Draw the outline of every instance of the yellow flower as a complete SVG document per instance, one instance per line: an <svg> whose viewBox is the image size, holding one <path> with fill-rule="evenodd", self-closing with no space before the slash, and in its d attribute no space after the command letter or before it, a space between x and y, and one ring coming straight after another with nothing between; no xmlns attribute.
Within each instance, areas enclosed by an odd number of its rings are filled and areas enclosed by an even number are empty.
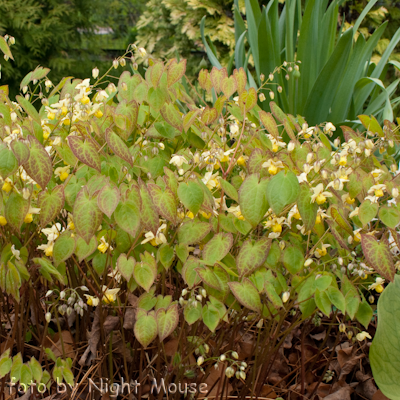
<svg viewBox="0 0 400 400"><path fill-rule="evenodd" d="M347 156L341 156L339 161L339 165L341 166L345 166L347 163Z"/></svg>
<svg viewBox="0 0 400 400"><path fill-rule="evenodd" d="M120 288L111 289L107 289L106 285L105 287L104 285L102 290L104 291L103 301L108 304L109 304L115 301L117 297L117 294L120 290Z"/></svg>
<svg viewBox="0 0 400 400"><path fill-rule="evenodd" d="M59 167L55 169L54 174L58 177L59 177L61 181L65 181L69 175L70 171L70 166L68 165L64 167Z"/></svg>
<svg viewBox="0 0 400 400"><path fill-rule="evenodd" d="M316 200L317 204L321 205L321 204L325 203L326 199L326 196L322 194L320 194L316 197L315 202Z"/></svg>
<svg viewBox="0 0 400 400"><path fill-rule="evenodd" d="M322 220L320 215L317 215L316 220L316 224L321 224Z"/></svg>
<svg viewBox="0 0 400 400"><path fill-rule="evenodd" d="M268 168L268 172L272 175L273 175L277 174L280 169L284 169L283 163L280 161L275 161L271 159L269 159L269 160L263 163L262 166L264 168Z"/></svg>
<svg viewBox="0 0 400 400"><path fill-rule="evenodd" d="M0 224L1 226L5 226L7 223L7 221L5 217L4 216L0 216Z"/></svg>
<svg viewBox="0 0 400 400"><path fill-rule="evenodd" d="M237 218L240 220L245 220L245 219L242 214L240 208L239 204L238 206L232 206L227 209L228 212L233 214Z"/></svg>
<svg viewBox="0 0 400 400"><path fill-rule="evenodd" d="M358 232L357 231L354 235L354 240L358 242L362 241L361 240L361 234Z"/></svg>
<svg viewBox="0 0 400 400"><path fill-rule="evenodd" d="M88 104L90 102L90 98L88 96L84 95L80 100L80 102L84 105Z"/></svg>
<svg viewBox="0 0 400 400"><path fill-rule="evenodd" d="M208 219L210 218L212 214L211 213L207 213L203 211L200 211L200 213L204 218Z"/></svg>
<svg viewBox="0 0 400 400"><path fill-rule="evenodd" d="M274 224L272 227L272 231L276 233L278 233L282 232L282 225L280 224Z"/></svg>
<svg viewBox="0 0 400 400"><path fill-rule="evenodd" d="M87 304L90 306L94 306L94 307L98 305L99 303L99 299L97 297L86 294L83 295L87 298Z"/></svg>
<svg viewBox="0 0 400 400"><path fill-rule="evenodd" d="M191 219L194 219L194 214L190 211L188 212L187 213L186 215Z"/></svg>
<svg viewBox="0 0 400 400"><path fill-rule="evenodd" d="M385 281L386 280L380 277L377 277L375 281L376 282L372 284L367 288L370 290L374 290L378 293L382 293L384 289L384 287L383 285Z"/></svg>
<svg viewBox="0 0 400 400"><path fill-rule="evenodd" d="M48 112L47 117L48 119L53 120L55 119L55 113L53 112Z"/></svg>
<svg viewBox="0 0 400 400"><path fill-rule="evenodd" d="M111 251L112 249L113 251L113 247L109 245L106 241L104 235L100 240L101 243L99 244L98 249L100 252L104 254L107 250L109 247Z"/></svg>
<svg viewBox="0 0 400 400"><path fill-rule="evenodd" d="M311 197L311 203L313 203L315 201L320 205L324 203L325 203L327 197L332 197L332 195L330 192L324 191L323 190L323 184L321 183L314 187L312 189L314 193Z"/></svg>
<svg viewBox="0 0 400 400"><path fill-rule="evenodd" d="M246 159L242 154L237 160L237 165L241 166L245 166L246 164Z"/></svg>
<svg viewBox="0 0 400 400"><path fill-rule="evenodd" d="M231 149L229 150L224 152L220 155L217 156L221 163L222 162L229 162L230 160L229 155L235 151L235 149Z"/></svg>
<svg viewBox="0 0 400 400"><path fill-rule="evenodd" d="M62 125L68 126L72 123L71 122L69 118L64 118L62 122L64 124Z"/></svg>
<svg viewBox="0 0 400 400"><path fill-rule="evenodd" d="M50 132L48 131L44 131L43 136L43 137L46 141L49 137L50 135Z"/></svg>
<svg viewBox="0 0 400 400"><path fill-rule="evenodd" d="M377 185L370 186L372 187L368 190L369 195L370 194L373 192L376 198L383 197L384 195L384 190L386 190L386 185L384 184L377 184Z"/></svg>
<svg viewBox="0 0 400 400"><path fill-rule="evenodd" d="M326 255L327 253L327 248L332 246L328 244L322 244L322 247L316 249L316 254L314 255L318 258L320 258Z"/></svg>
<svg viewBox="0 0 400 400"><path fill-rule="evenodd" d="M31 223L33 220L33 215L30 213L29 213L25 216L24 221L26 223Z"/></svg>
<svg viewBox="0 0 400 400"><path fill-rule="evenodd" d="M7 178L2 187L2 190L8 193L12 190L12 185L11 181Z"/></svg>
<svg viewBox="0 0 400 400"><path fill-rule="evenodd" d="M94 117L101 118L103 116L103 112L101 110L97 110L94 115L96 116Z"/></svg>
<svg viewBox="0 0 400 400"><path fill-rule="evenodd" d="M165 233L167 226L164 222L158 229L155 236L152 231L150 231L145 234L145 239L140 243L143 244L150 242L153 246L157 246L159 245L167 242L167 240L164 233Z"/></svg>
<svg viewBox="0 0 400 400"><path fill-rule="evenodd" d="M382 293L384 289L385 288L381 285L377 285L375 289L376 292L378 293Z"/></svg>
<svg viewBox="0 0 400 400"><path fill-rule="evenodd" d="M45 254L48 258L49 257L53 256L53 244L50 244L45 250Z"/></svg>
<svg viewBox="0 0 400 400"><path fill-rule="evenodd" d="M61 112L64 117L68 112L68 108L66 106L62 106L61 108Z"/></svg>

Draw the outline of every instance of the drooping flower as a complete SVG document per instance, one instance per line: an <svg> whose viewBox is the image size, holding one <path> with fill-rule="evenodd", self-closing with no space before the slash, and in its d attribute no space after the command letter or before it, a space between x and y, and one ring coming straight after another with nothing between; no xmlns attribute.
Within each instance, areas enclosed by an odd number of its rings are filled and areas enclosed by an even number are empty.
<svg viewBox="0 0 400 400"><path fill-rule="evenodd" d="M20 251L15 249L15 245L12 245L11 247L11 251L13 255L14 255L17 260L18 260L22 259L20 257Z"/></svg>
<svg viewBox="0 0 400 400"><path fill-rule="evenodd" d="M90 306L96 307L99 303L100 301L98 297L89 295L88 294L84 294L84 295L87 299L87 304Z"/></svg>
<svg viewBox="0 0 400 400"><path fill-rule="evenodd" d="M55 176L60 177L58 178L62 181L65 181L69 175L71 166L68 165L64 167L59 167L55 169L54 174Z"/></svg>
<svg viewBox="0 0 400 400"><path fill-rule="evenodd" d="M284 170L284 166L281 160L274 161L273 159L269 159L269 160L263 163L262 166L264 168L268 168L268 172L272 175L278 174L279 170Z"/></svg>
<svg viewBox="0 0 400 400"><path fill-rule="evenodd" d="M376 282L370 285L369 285L368 289L370 290L374 290L378 293L382 293L382 292L384 289L383 285L385 281L386 280L380 277L376 277L375 281Z"/></svg>
<svg viewBox="0 0 400 400"><path fill-rule="evenodd" d="M140 243L143 244L150 242L153 246L157 246L167 242L167 240L164 233L167 227L167 226L164 222L158 229L155 236L152 231L150 231L145 234L145 239Z"/></svg>
<svg viewBox="0 0 400 400"><path fill-rule="evenodd" d="M362 341L366 339L366 338L371 339L372 339L372 338L368 332L363 331L361 332L356 335L356 339L359 341Z"/></svg>
<svg viewBox="0 0 400 400"><path fill-rule="evenodd" d="M117 297L117 294L120 290L120 288L108 289L106 285L105 287L103 284L102 289L103 293L104 291L103 300L106 303L111 303L115 301Z"/></svg>
<svg viewBox="0 0 400 400"><path fill-rule="evenodd" d="M324 203L325 203L327 197L331 197L333 196L332 193L326 191L322 191L325 189L323 189L324 187L322 183L321 183L314 187L312 189L314 193L311 197L311 203L318 202L316 203L320 205Z"/></svg>
<svg viewBox="0 0 400 400"><path fill-rule="evenodd" d="M173 154L171 159L169 163L174 165L179 168L184 164L182 163L188 164L188 162L184 156L180 155Z"/></svg>
<svg viewBox="0 0 400 400"><path fill-rule="evenodd" d="M113 248L109 243L107 243L104 236L102 236L100 240L100 244L98 245L98 249L100 252L104 254L107 250L109 248L110 248L110 252L111 250L112 252Z"/></svg>

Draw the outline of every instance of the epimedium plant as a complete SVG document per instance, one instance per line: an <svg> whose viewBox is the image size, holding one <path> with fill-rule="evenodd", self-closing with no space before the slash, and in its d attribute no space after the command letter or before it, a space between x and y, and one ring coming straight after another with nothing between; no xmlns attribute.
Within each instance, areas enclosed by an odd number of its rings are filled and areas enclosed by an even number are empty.
<svg viewBox="0 0 400 400"><path fill-rule="evenodd" d="M66 78L55 86L45 77L48 71L40 67L24 78L16 103L0 90L0 173L2 181L0 204L2 314L9 315L11 305L16 313L43 324L44 328L28 327L41 347L36 357L26 361L23 345L17 343L17 353L12 358L14 344L10 344L0 360L0 378L9 374L20 383L42 382L49 387L58 379L73 385L72 362L61 339L62 358L43 347L50 325L60 332L67 325L77 340L86 340L85 331L90 329L88 344L78 362L83 368L100 359L111 378L116 370L131 377L134 370L143 378L144 353L159 354L157 374L168 383L183 379L199 383L209 378L214 366L220 373L211 388L217 396L235 385L243 393L260 393L274 360L286 337L303 322L320 325L322 315L332 318L329 329L337 329L354 341L371 337L367 331L373 314L371 292L382 293L386 282L393 281L398 264L399 180L392 155L398 141L396 124L386 120L382 128L373 116L358 116L367 131L362 134L342 125L344 138L329 139L336 128L331 122L309 127L303 117L291 118L271 101L271 113L263 111L257 103L260 93L248 85L244 68L235 69L230 77L225 68L200 71L198 84L202 92L189 96L182 83L187 61L149 59L144 49L131 47L102 78L94 68L94 81ZM117 86L106 82L112 68L124 67L133 56L132 68L123 72ZM122 337L122 365L113 365L113 334ZM239 352L236 336L251 335L251 352L246 356ZM161 367L161 360L168 360L165 343L175 338L176 348L165 372ZM136 71L136 59L146 58L149 64L143 77ZM18 324L13 325L12 340L24 334ZM214 90L217 99L211 104L202 100Z"/></svg>

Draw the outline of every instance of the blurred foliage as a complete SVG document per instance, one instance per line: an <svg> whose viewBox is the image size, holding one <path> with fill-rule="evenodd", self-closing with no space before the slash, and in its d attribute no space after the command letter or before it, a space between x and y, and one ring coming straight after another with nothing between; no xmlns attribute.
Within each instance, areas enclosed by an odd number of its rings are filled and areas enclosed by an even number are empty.
<svg viewBox="0 0 400 400"><path fill-rule="evenodd" d="M131 26L136 23L145 0L114 0L110 1L100 0L0 0L0 35L8 34L15 37L16 42L12 49L15 61L6 63L2 58L0 62L2 69L2 81L10 87L10 97L14 97L19 91L19 83L26 74L40 65L50 68L49 78L54 81L58 81L64 76L72 76L80 78L89 76L93 67L97 66L101 72L107 70L110 60L122 54L129 42L131 31Z"/></svg>
<svg viewBox="0 0 400 400"><path fill-rule="evenodd" d="M381 56L387 47L391 39L400 25L400 1L384 0L380 0L367 15L364 20L359 29L366 39L372 34L374 30L380 26L383 22L388 21L388 24L383 35L375 49L372 61L376 63L380 60ZM354 23L368 3L368 0L347 0L342 7L341 14L345 16L346 25L354 24ZM391 54L390 59L400 61L400 44L398 44L394 52Z"/></svg>
<svg viewBox="0 0 400 400"><path fill-rule="evenodd" d="M200 22L204 15L207 15L205 30L205 34L209 36L222 63L227 66L230 56L234 53L235 41L235 35L233 13L233 0L209 0L205 1L195 0L149 0L137 26L138 32L138 44L157 57L167 57L177 54L182 57L188 59L187 73L192 76L208 63L201 40L200 29ZM244 12L244 0L241 4Z"/></svg>

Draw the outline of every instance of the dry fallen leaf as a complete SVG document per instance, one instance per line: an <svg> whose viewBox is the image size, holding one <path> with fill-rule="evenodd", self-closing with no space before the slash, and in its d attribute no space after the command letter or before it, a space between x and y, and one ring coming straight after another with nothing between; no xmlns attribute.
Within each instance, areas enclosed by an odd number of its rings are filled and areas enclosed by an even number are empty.
<svg viewBox="0 0 400 400"><path fill-rule="evenodd" d="M349 385L345 386L340 388L340 389L333 393L325 397L324 400L351 400L351 398L350 396L353 390Z"/></svg>
<svg viewBox="0 0 400 400"><path fill-rule="evenodd" d="M80 357L79 364L82 365L90 365L92 361L96 358L97 346L100 340L100 306L96 310L94 320L92 326L92 330L88 334L88 346L81 358ZM103 330L105 336L109 335L111 331L115 328L119 321L119 316L112 316L108 315L105 319L103 325Z"/></svg>
<svg viewBox="0 0 400 400"><path fill-rule="evenodd" d="M356 392L360 394L364 397L370 400L372 400L372 399L374 395L377 391L378 390L371 375L367 374L363 374L361 371L357 371L355 377L356 375L356 379L361 383L357 387Z"/></svg>
<svg viewBox="0 0 400 400"><path fill-rule="evenodd" d="M61 341L61 337L63 342L65 352L65 356L74 359L76 353L74 349L74 341L70 332L68 331L62 331L61 336L57 333L56 333L52 342L49 337L49 342L52 343L51 347L49 346L53 352L56 358L63 356L63 347Z"/></svg>

